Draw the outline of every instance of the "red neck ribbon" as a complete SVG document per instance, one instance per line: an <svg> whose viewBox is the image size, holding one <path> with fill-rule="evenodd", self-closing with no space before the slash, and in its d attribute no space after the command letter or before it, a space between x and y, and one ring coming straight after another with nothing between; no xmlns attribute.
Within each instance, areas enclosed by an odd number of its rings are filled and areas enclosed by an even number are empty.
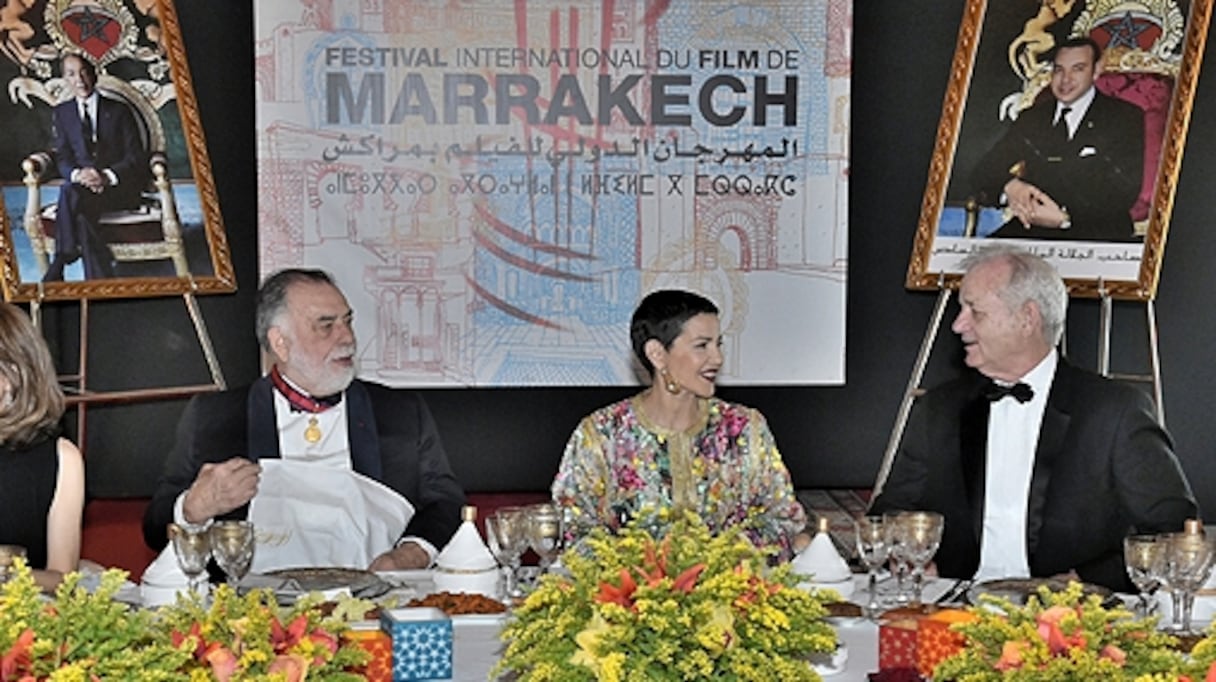
<svg viewBox="0 0 1216 682"><path fill-rule="evenodd" d="M274 386L288 401L294 411L300 411L312 413L320 413L334 406L340 401L342 396L341 392L327 396L317 397L310 396L294 388L283 378L275 365L271 370L270 378Z"/></svg>

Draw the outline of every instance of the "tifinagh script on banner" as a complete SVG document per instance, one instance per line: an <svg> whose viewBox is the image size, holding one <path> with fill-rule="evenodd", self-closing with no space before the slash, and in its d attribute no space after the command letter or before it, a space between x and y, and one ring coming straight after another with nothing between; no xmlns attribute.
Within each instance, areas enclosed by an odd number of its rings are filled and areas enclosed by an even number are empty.
<svg viewBox="0 0 1216 682"><path fill-rule="evenodd" d="M719 304L725 346L724 383L803 384L843 383L851 11L849 0L690 1L650 2L498 0L396 3L362 0L256 3L259 152L259 229L262 273L297 264L333 271L355 310L362 376L394 385L628 385L639 381L628 338L629 315L642 296L654 288L681 287L699 291Z"/></svg>

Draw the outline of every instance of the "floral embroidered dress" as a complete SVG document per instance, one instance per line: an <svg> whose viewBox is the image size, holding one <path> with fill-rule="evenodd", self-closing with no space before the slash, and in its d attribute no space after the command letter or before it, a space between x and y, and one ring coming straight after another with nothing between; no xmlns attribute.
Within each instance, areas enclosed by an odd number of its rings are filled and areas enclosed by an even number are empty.
<svg viewBox="0 0 1216 682"><path fill-rule="evenodd" d="M699 513L713 533L730 526L741 526L758 547L776 547L781 560L792 556L791 541L806 523L805 512L794 496L790 478L763 417L757 410L712 398L700 401L700 419L689 431L676 432L659 427L644 415L637 396L605 407L584 418L570 438L552 488L553 499L567 510L567 539L577 541L599 525L614 530L635 515L674 510L691 510Z"/></svg>

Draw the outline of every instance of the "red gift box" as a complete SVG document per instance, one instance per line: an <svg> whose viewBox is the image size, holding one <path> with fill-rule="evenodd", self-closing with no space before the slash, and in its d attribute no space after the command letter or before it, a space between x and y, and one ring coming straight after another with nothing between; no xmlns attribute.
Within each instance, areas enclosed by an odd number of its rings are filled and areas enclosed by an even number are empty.
<svg viewBox="0 0 1216 682"><path fill-rule="evenodd" d="M370 654L371 658L366 665L351 672L363 675L370 682L392 682L392 640L388 633L384 632L377 621L352 622L351 629L344 633L343 638L355 643Z"/></svg>
<svg viewBox="0 0 1216 682"><path fill-rule="evenodd" d="M887 613L879 624L879 666L881 670L903 668L915 669L922 675L928 677L939 662L961 650L965 640L962 635L950 629L951 624L975 620L975 616L965 611L951 609L939 610L927 613L905 609Z"/></svg>

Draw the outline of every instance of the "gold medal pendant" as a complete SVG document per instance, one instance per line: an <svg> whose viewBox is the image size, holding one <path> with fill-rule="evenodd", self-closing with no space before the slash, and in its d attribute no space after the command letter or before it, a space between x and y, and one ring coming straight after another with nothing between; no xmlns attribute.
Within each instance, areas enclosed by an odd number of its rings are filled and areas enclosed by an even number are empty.
<svg viewBox="0 0 1216 682"><path fill-rule="evenodd" d="M309 416L308 424L304 432L304 437L307 442L311 444L316 444L322 439L322 432L318 425L317 418L314 416Z"/></svg>

